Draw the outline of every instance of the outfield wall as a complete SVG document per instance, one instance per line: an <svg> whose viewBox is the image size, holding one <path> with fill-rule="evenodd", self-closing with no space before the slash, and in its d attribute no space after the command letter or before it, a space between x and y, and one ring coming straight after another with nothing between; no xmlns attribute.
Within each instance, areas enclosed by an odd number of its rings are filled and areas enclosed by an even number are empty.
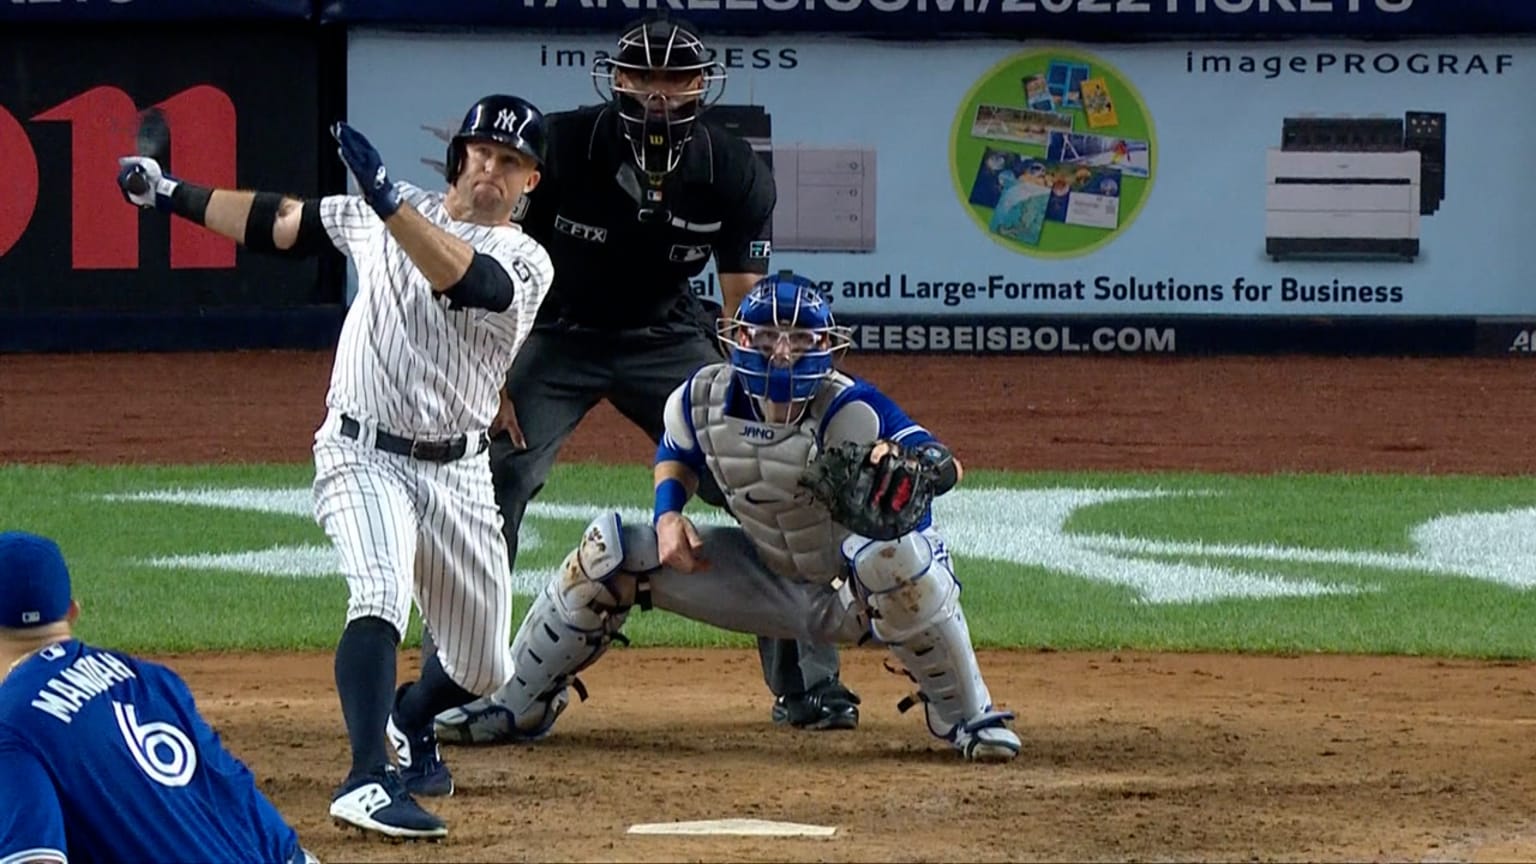
<svg viewBox="0 0 1536 864"><path fill-rule="evenodd" d="M673 6L701 25L730 77L715 118L745 135L773 166L781 195L774 220L773 262L821 280L862 351L963 354L1152 353L1529 354L1536 323L1536 253L1518 143L1536 134L1536 115L1508 109L1536 87L1536 6L1481 0L900 0L686 0ZM115 190L113 159L136 149L140 110L158 108L170 135L157 154L176 174L210 183L318 196L347 188L324 128L344 116L380 146L395 179L439 186L444 134L485 89L517 91L551 111L596 101L588 72L639 2L418 4L387 0L260 0L204 4L182 0L0 5L0 52L12 60L0 82L0 147L15 181L0 202L0 351L167 350L331 346L351 293L340 257L296 262L249 254L197 227L135 212ZM1319 117L1391 122L1409 130L1409 160L1355 155L1372 145L1353 139L1312 161L1280 149L1287 124ZM719 297L712 268L693 287L703 298ZM1316 245L1317 238L1359 235L1373 243Z"/></svg>

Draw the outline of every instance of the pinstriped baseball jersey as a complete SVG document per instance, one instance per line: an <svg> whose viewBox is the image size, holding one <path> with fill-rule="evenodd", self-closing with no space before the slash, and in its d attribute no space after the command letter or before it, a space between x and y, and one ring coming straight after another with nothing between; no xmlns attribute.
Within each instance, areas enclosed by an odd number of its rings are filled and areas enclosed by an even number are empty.
<svg viewBox="0 0 1536 864"><path fill-rule="evenodd" d="M505 312L453 307L439 295L363 198L343 195L321 199L321 219L334 245L351 258L358 272L358 293L343 325L327 399L330 411L315 436L314 516L333 542L349 589L348 622L372 616L389 622L404 635L414 600L435 637L444 671L466 691L491 693L511 676L510 633L511 591L508 558L482 436L499 409L499 391L554 276L551 261L542 246L511 225L488 226L451 220L444 208L444 195L399 182L401 200L437 226L499 262L512 278L515 299ZM383 447L390 436L422 443L461 439L462 454L443 462Z"/></svg>
<svg viewBox="0 0 1536 864"><path fill-rule="evenodd" d="M445 438L486 429L497 412L499 388L553 280L553 267L545 249L513 225L486 226L452 220L443 207L444 194L399 182L400 197L430 221L502 264L514 282L514 300L508 310L452 309L414 265L363 198L356 196L332 196L321 199L321 219L334 245L354 262L358 276L358 293L342 327L327 404L352 416L373 419L381 429L415 438Z"/></svg>

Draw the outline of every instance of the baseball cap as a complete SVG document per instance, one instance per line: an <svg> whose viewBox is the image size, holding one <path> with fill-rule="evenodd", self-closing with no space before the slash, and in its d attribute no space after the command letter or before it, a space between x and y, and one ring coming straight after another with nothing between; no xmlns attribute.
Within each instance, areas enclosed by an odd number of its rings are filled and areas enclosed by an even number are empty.
<svg viewBox="0 0 1536 864"><path fill-rule="evenodd" d="M20 531L0 532L0 628L31 628L55 622L66 618L71 600L71 587L69 573L59 546L51 539Z"/></svg>

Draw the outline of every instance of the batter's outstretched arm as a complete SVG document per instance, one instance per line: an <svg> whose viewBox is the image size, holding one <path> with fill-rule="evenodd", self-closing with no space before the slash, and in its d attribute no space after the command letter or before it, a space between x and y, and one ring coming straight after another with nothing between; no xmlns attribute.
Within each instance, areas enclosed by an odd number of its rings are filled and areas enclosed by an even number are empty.
<svg viewBox="0 0 1536 864"><path fill-rule="evenodd" d="M317 254L333 247L322 222L319 201L305 201L276 193L205 187L167 175L153 158L146 157L122 157L117 181L125 197L132 204L171 213L203 226L254 251L296 257Z"/></svg>

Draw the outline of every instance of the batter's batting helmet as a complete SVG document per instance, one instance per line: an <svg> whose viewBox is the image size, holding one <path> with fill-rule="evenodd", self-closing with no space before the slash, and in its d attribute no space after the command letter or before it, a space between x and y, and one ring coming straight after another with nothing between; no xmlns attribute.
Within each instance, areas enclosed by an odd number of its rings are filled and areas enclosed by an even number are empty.
<svg viewBox="0 0 1536 864"><path fill-rule="evenodd" d="M486 140L501 143L533 158L541 167L545 159L547 142L543 114L531 103L517 96L497 94L484 97L474 104L465 115L459 130L449 142L445 164L445 174L450 183L456 181L462 167L466 142L473 140Z"/></svg>
<svg viewBox="0 0 1536 864"><path fill-rule="evenodd" d="M651 174L663 174L677 168L699 112L719 101L727 75L723 66L714 60L695 31L687 23L667 18L664 11L631 26L620 36L614 55L597 59L591 72L599 95L613 102L639 168ZM667 88L657 87L655 77L671 76L674 85ZM617 80L620 72L628 73L624 82Z"/></svg>

